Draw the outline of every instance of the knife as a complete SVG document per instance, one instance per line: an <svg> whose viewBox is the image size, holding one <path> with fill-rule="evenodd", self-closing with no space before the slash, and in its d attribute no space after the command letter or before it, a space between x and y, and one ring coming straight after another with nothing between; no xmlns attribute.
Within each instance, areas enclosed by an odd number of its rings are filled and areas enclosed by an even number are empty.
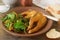
<svg viewBox="0 0 60 40"><path fill-rule="evenodd" d="M60 20L56 18L45 14L42 15L46 16L49 20L50 19L57 22L58 21Z"/></svg>

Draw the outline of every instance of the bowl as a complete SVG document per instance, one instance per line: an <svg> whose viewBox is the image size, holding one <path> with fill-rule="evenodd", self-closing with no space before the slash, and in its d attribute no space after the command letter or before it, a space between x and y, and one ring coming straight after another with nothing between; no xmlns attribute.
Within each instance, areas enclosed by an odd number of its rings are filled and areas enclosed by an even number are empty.
<svg viewBox="0 0 60 40"><path fill-rule="evenodd" d="M35 33L31 34L23 34L17 33L10 31L7 30L3 24L1 20L0 19L1 24L1 28L5 31L12 35L17 36L24 37L28 37L40 35L46 32L52 27L53 21L49 19L48 19L46 24L42 29ZM29 9L32 9L37 11L41 11L41 12L46 14L47 12L46 13L43 9L36 7L17 7L15 8L14 8L5 13L0 15L1 19L2 18L7 14L10 12L15 11L17 13L19 13Z"/></svg>

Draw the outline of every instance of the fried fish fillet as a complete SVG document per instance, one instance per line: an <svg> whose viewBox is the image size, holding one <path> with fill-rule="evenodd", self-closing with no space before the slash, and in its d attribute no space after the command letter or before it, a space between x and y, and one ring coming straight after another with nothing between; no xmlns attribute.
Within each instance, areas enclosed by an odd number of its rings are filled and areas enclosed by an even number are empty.
<svg viewBox="0 0 60 40"><path fill-rule="evenodd" d="M29 18L33 16L35 13L36 15L36 11L34 10L29 9L29 10L22 13L22 14L24 17L25 18Z"/></svg>
<svg viewBox="0 0 60 40"><path fill-rule="evenodd" d="M47 20L45 16L42 15L42 13L37 13L35 16L30 19L29 25L27 30L29 30L28 33L33 33L37 31L42 28L44 24L45 24ZM34 22L37 22L37 25L32 29L31 29Z"/></svg>
<svg viewBox="0 0 60 40"><path fill-rule="evenodd" d="M29 30L34 26L32 26L34 22L36 22L40 20L41 18L42 20L42 16L43 17L41 13L37 13L32 17L31 17L28 28L26 29Z"/></svg>

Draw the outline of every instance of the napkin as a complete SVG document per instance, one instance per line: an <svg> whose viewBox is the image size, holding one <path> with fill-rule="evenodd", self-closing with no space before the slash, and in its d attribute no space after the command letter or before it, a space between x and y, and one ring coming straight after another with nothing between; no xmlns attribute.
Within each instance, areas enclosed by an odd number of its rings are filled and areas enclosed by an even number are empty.
<svg viewBox="0 0 60 40"><path fill-rule="evenodd" d="M60 0L33 0L33 4L34 4L44 9L49 6L52 5L50 6L57 5L59 4L60 6Z"/></svg>
<svg viewBox="0 0 60 40"><path fill-rule="evenodd" d="M34 4L44 9L47 9L48 8L53 16L59 19L60 19L60 0L33 0L33 4ZM50 9L49 8L49 7L53 9L52 10ZM51 11L54 10L56 12ZM59 15L58 13L59 10Z"/></svg>

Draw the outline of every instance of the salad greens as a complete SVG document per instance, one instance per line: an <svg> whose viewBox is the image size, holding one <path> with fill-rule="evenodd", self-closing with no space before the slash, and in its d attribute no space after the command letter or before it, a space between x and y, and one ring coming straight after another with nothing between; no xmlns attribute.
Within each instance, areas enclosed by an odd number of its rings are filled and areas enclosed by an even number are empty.
<svg viewBox="0 0 60 40"><path fill-rule="evenodd" d="M14 21L14 20L16 17L16 13L14 12L7 14L6 17L3 18L3 21L9 20Z"/></svg>
<svg viewBox="0 0 60 40"><path fill-rule="evenodd" d="M26 27L22 21L23 20L17 20L15 24L14 22L14 29L18 32L22 30L24 31L26 28Z"/></svg>
<svg viewBox="0 0 60 40"><path fill-rule="evenodd" d="M21 14L17 14L16 12L12 12L8 14L2 19L2 20L6 28L11 31L12 30L16 32L24 31L25 33L26 30L27 25L28 27L29 21L28 19L23 17Z"/></svg>

